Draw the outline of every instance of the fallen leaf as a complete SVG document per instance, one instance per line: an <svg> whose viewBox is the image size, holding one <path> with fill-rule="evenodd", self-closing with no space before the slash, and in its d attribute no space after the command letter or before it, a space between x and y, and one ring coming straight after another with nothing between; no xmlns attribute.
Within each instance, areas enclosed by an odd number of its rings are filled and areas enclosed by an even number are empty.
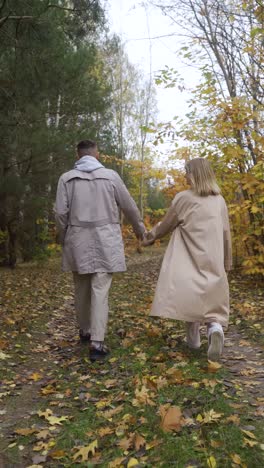
<svg viewBox="0 0 264 468"><path fill-rule="evenodd" d="M124 466L123 463L125 459L126 458L120 457L117 458L109 463L108 468L119 468Z"/></svg>
<svg viewBox="0 0 264 468"><path fill-rule="evenodd" d="M146 441L144 437L139 434L136 434L134 440L134 446L136 451L138 451L140 448L145 446L146 445Z"/></svg>
<svg viewBox="0 0 264 468"><path fill-rule="evenodd" d="M230 457L235 464L239 465L243 464L242 463L240 456L237 454L230 454Z"/></svg>
<svg viewBox="0 0 264 468"><path fill-rule="evenodd" d="M242 432L248 436L248 437L252 439L256 439L256 437L252 432L245 430L242 429Z"/></svg>
<svg viewBox="0 0 264 468"><path fill-rule="evenodd" d="M166 371L166 376L167 374L171 383L179 383L183 382L183 374L182 370L178 369L174 367L171 368Z"/></svg>
<svg viewBox="0 0 264 468"><path fill-rule="evenodd" d="M50 431L48 429L44 429L40 431L36 434L36 438L38 439L42 439L44 440L48 437L51 436Z"/></svg>
<svg viewBox="0 0 264 468"><path fill-rule="evenodd" d="M44 375L37 372L34 373L32 373L29 377L29 379L35 381L35 382L40 380L43 376Z"/></svg>
<svg viewBox="0 0 264 468"><path fill-rule="evenodd" d="M116 379L108 379L110 380L106 380L104 383L104 385L108 390L108 388L112 388L116 386L117 386L118 382Z"/></svg>
<svg viewBox="0 0 264 468"><path fill-rule="evenodd" d="M150 450L155 447L161 444L163 442L157 439L155 439L151 442L146 444L146 450Z"/></svg>
<svg viewBox="0 0 264 468"><path fill-rule="evenodd" d="M210 445L214 448L218 448L222 446L223 446L223 442L221 441L216 441L212 440L210 443Z"/></svg>
<svg viewBox="0 0 264 468"><path fill-rule="evenodd" d="M15 429L15 433L23 436L27 436L32 434L36 432L36 429L28 428L22 428L20 429Z"/></svg>
<svg viewBox="0 0 264 468"><path fill-rule="evenodd" d="M134 438L134 434L129 434L129 437L126 437L120 440L117 444L120 447L125 451L130 450L128 449L132 448Z"/></svg>
<svg viewBox="0 0 264 468"><path fill-rule="evenodd" d="M43 466L38 464L32 464L34 465L30 465L25 468L43 468Z"/></svg>
<svg viewBox="0 0 264 468"><path fill-rule="evenodd" d="M204 416L202 421L202 424L209 424L215 422L223 416L224 415L220 413L216 413L213 409L206 412L204 412Z"/></svg>
<svg viewBox="0 0 264 468"><path fill-rule="evenodd" d="M235 415L232 415L226 418L225 421L226 422L231 422L236 425L239 425L240 423L240 417L238 415L234 414Z"/></svg>
<svg viewBox="0 0 264 468"><path fill-rule="evenodd" d="M132 458L128 461L127 468L129 468L139 465L139 463L137 459L136 458Z"/></svg>
<svg viewBox="0 0 264 468"><path fill-rule="evenodd" d="M87 446L80 447L79 446L77 451L72 457L75 462L78 458L81 458L82 463L83 462L87 461L90 455L94 456L95 454L96 449L98 448L98 444L97 440L95 440Z"/></svg>
<svg viewBox="0 0 264 468"><path fill-rule="evenodd" d="M209 468L216 468L217 466L216 459L212 456L210 456L207 460L207 464Z"/></svg>
<svg viewBox="0 0 264 468"><path fill-rule="evenodd" d="M253 375L257 372L256 371L255 369L244 369L240 371L240 375L245 376Z"/></svg>
<svg viewBox="0 0 264 468"><path fill-rule="evenodd" d="M160 406L159 410L161 417L161 428L166 432L176 431L177 432L182 428L183 422L182 413L180 408L175 406L172 406L168 408L164 405Z"/></svg>
<svg viewBox="0 0 264 468"><path fill-rule="evenodd" d="M11 356L7 354L2 352L1 350L0 353L0 358L1 360L5 360L11 357Z"/></svg>
<svg viewBox="0 0 264 468"><path fill-rule="evenodd" d="M60 459L65 457L66 456L66 452L63 450L54 450L50 452L49 452L48 456L51 458L57 460L55 459Z"/></svg>
<svg viewBox="0 0 264 468"><path fill-rule="evenodd" d="M122 404L117 407L107 411L100 413L103 416L107 419L111 419L114 415L118 414L123 410L123 406L125 406Z"/></svg>
<svg viewBox="0 0 264 468"><path fill-rule="evenodd" d="M208 372L209 372L213 373L218 371L222 366L220 363L212 361L209 360L208 363Z"/></svg>
<svg viewBox="0 0 264 468"><path fill-rule="evenodd" d="M239 409L244 408L245 405L244 404L230 403L229 406L235 409Z"/></svg>
<svg viewBox="0 0 264 468"><path fill-rule="evenodd" d="M109 427L103 427L98 430L98 433L100 437L105 437L103 436L109 435L114 433L114 429Z"/></svg>
<svg viewBox="0 0 264 468"><path fill-rule="evenodd" d="M246 446L253 447L256 445L258 445L258 442L250 439L244 438L243 440L244 444L242 445Z"/></svg>
<svg viewBox="0 0 264 468"><path fill-rule="evenodd" d="M66 421L70 418L67 416L63 416L59 417L53 416L49 416L45 418L49 423L50 424L53 426L54 425L62 425L62 422Z"/></svg>
<svg viewBox="0 0 264 468"><path fill-rule="evenodd" d="M154 396L153 394L150 394L148 388L144 385L140 388L142 389L136 388L135 393L135 398L132 402L133 406L137 406L146 405L155 406L155 404L153 400L151 398L155 397Z"/></svg>
<svg viewBox="0 0 264 468"><path fill-rule="evenodd" d="M10 444L9 443L8 448L12 448L16 446L18 444L15 442Z"/></svg>
<svg viewBox="0 0 264 468"><path fill-rule="evenodd" d="M53 414L52 409L51 411L48 407L44 412L40 411L37 412L38 416L41 417L47 418L48 417L52 415Z"/></svg>

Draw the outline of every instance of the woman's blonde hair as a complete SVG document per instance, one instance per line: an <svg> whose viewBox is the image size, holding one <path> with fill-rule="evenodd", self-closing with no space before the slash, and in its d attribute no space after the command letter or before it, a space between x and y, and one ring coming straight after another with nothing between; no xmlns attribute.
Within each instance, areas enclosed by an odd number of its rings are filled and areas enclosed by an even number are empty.
<svg viewBox="0 0 264 468"><path fill-rule="evenodd" d="M192 188L196 194L200 196L219 195L221 191L217 183L215 175L210 163L207 159L201 158L195 158L195 159L188 161L185 166L186 172L189 177L191 182Z"/></svg>

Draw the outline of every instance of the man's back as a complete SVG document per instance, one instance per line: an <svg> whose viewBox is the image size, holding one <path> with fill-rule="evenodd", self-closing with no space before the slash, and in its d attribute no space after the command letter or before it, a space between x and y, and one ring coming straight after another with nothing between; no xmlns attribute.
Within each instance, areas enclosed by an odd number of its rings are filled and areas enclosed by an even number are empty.
<svg viewBox="0 0 264 468"><path fill-rule="evenodd" d="M73 170L66 173L61 177L65 185L69 202L69 225L86 227L99 225L119 223L119 210L115 194L115 176L113 171L104 168L100 168L89 173Z"/></svg>
<svg viewBox="0 0 264 468"><path fill-rule="evenodd" d="M56 203L56 220L63 246L63 271L76 271L80 274L102 272L120 272L126 269L120 222L119 207L123 211L126 217L133 227L136 234L142 235L144 231L144 226L135 203L116 171L104 168L100 163L95 163L91 157L86 156L85 170L74 169L63 174L59 180Z"/></svg>

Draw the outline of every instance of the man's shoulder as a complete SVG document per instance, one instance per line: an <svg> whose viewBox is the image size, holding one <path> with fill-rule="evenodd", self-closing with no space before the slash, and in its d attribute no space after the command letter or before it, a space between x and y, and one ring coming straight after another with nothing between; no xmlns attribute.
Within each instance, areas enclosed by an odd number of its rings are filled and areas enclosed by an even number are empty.
<svg viewBox="0 0 264 468"><path fill-rule="evenodd" d="M122 182L122 180L117 172L111 169L105 168L105 167L98 170L98 176L101 177L102 175L104 176L113 182Z"/></svg>
<svg viewBox="0 0 264 468"><path fill-rule="evenodd" d="M121 180L120 177L116 171L103 167L102 167L90 172L80 171L76 169L73 169L62 174L60 178L60 180L66 183L71 180L75 178L84 179L106 179L111 180L115 182L119 180Z"/></svg>
<svg viewBox="0 0 264 468"><path fill-rule="evenodd" d="M74 169L70 170L64 173L60 176L60 180L64 182L66 182L71 179L77 176L79 171L75 170L77 169Z"/></svg>

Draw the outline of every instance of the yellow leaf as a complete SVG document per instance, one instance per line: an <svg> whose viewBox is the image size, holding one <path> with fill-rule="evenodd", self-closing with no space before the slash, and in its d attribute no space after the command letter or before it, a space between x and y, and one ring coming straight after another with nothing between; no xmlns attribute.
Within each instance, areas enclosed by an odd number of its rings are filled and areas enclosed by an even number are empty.
<svg viewBox="0 0 264 468"><path fill-rule="evenodd" d="M214 448L218 448L222 446L223 444L223 442L221 441L216 441L212 440L210 443L210 445Z"/></svg>
<svg viewBox="0 0 264 468"><path fill-rule="evenodd" d="M161 444L162 442L159 440L155 439L151 442L146 444L146 450L150 450L155 447Z"/></svg>
<svg viewBox="0 0 264 468"><path fill-rule="evenodd" d="M251 207L251 212L254 213L261 212L261 209L258 207L254 205Z"/></svg>
<svg viewBox="0 0 264 468"><path fill-rule="evenodd" d="M25 467L27 468L42 468L42 465L38 465L34 464L32 465Z"/></svg>
<svg viewBox="0 0 264 468"><path fill-rule="evenodd" d="M149 392L148 388L144 385L141 388L141 389L136 388L135 393L135 400L134 398L132 402L133 406L147 405L154 406L155 406L155 404L152 399L151 399L154 395L150 393Z"/></svg>
<svg viewBox="0 0 264 468"><path fill-rule="evenodd" d="M198 414L196 418L197 421L199 422L203 422L203 418L201 414Z"/></svg>
<svg viewBox="0 0 264 468"><path fill-rule="evenodd" d="M58 460L65 457L66 453L64 450L54 450L50 452L49 453L49 457L56 460L57 458Z"/></svg>
<svg viewBox="0 0 264 468"><path fill-rule="evenodd" d="M111 401L109 400L102 400L98 402L94 405L99 409L101 409L106 407L110 405Z"/></svg>
<svg viewBox="0 0 264 468"><path fill-rule="evenodd" d="M207 460L207 464L209 468L216 468L217 466L216 459L212 456L210 456Z"/></svg>
<svg viewBox="0 0 264 468"><path fill-rule="evenodd" d="M222 366L220 363L211 361L209 359L208 364L208 371L213 373L214 372L218 371Z"/></svg>
<svg viewBox="0 0 264 468"><path fill-rule="evenodd" d="M44 375L37 372L34 373L32 373L29 378L31 378L29 379L34 381L35 381L35 382L40 380L43 376Z"/></svg>
<svg viewBox="0 0 264 468"><path fill-rule="evenodd" d="M240 456L237 454L231 454L230 456L233 462L237 464L237 465L241 465L242 462Z"/></svg>
<svg viewBox="0 0 264 468"><path fill-rule="evenodd" d="M2 352L1 350L0 352L0 359L3 360L10 358L11 356L7 354Z"/></svg>
<svg viewBox="0 0 264 468"><path fill-rule="evenodd" d="M42 388L41 391L41 392L43 395L47 395L52 394L57 392L56 388L55 387L51 385L47 385L47 386Z"/></svg>
<svg viewBox="0 0 264 468"><path fill-rule="evenodd" d="M118 457L120 458L117 458L111 462L109 464L108 468L119 468L124 466L123 464L123 460L124 462L125 458Z"/></svg>
<svg viewBox="0 0 264 468"><path fill-rule="evenodd" d="M49 424L53 426L54 425L61 425L63 421L65 421L69 419L69 417L67 416L55 417L57 416L49 416L45 418L49 423Z"/></svg>
<svg viewBox="0 0 264 468"><path fill-rule="evenodd" d="M256 439L256 437L252 432L245 430L242 429L242 432L248 436L249 438Z"/></svg>
<svg viewBox="0 0 264 468"><path fill-rule="evenodd" d="M139 465L139 463L137 459L135 458L131 458L128 463L127 466L127 468L129 468Z"/></svg>
<svg viewBox="0 0 264 468"><path fill-rule="evenodd" d="M46 443L42 442L44 441L40 441L34 446L33 447L33 451L36 452L44 451L49 449L50 447L50 442L53 442L51 441L50 441Z"/></svg>
<svg viewBox="0 0 264 468"><path fill-rule="evenodd" d="M44 412L40 411L37 412L38 416L40 417L44 417L45 419L53 414L52 409L51 411L48 407Z"/></svg>
<svg viewBox="0 0 264 468"><path fill-rule="evenodd" d="M223 416L222 415L221 413L216 413L213 409L206 412L204 413L204 417L202 422L203 424L212 423L216 421Z"/></svg>
<svg viewBox="0 0 264 468"><path fill-rule="evenodd" d="M79 458L81 458L81 461L84 462L88 460L89 456L90 455L94 456L95 454L96 449L98 448L98 444L97 440L95 440L87 446L79 447L79 450L74 454L73 459L75 461Z"/></svg>
<svg viewBox="0 0 264 468"><path fill-rule="evenodd" d="M258 445L258 442L250 439L245 438L243 439L245 447L247 444L250 447L255 447L253 446Z"/></svg>

